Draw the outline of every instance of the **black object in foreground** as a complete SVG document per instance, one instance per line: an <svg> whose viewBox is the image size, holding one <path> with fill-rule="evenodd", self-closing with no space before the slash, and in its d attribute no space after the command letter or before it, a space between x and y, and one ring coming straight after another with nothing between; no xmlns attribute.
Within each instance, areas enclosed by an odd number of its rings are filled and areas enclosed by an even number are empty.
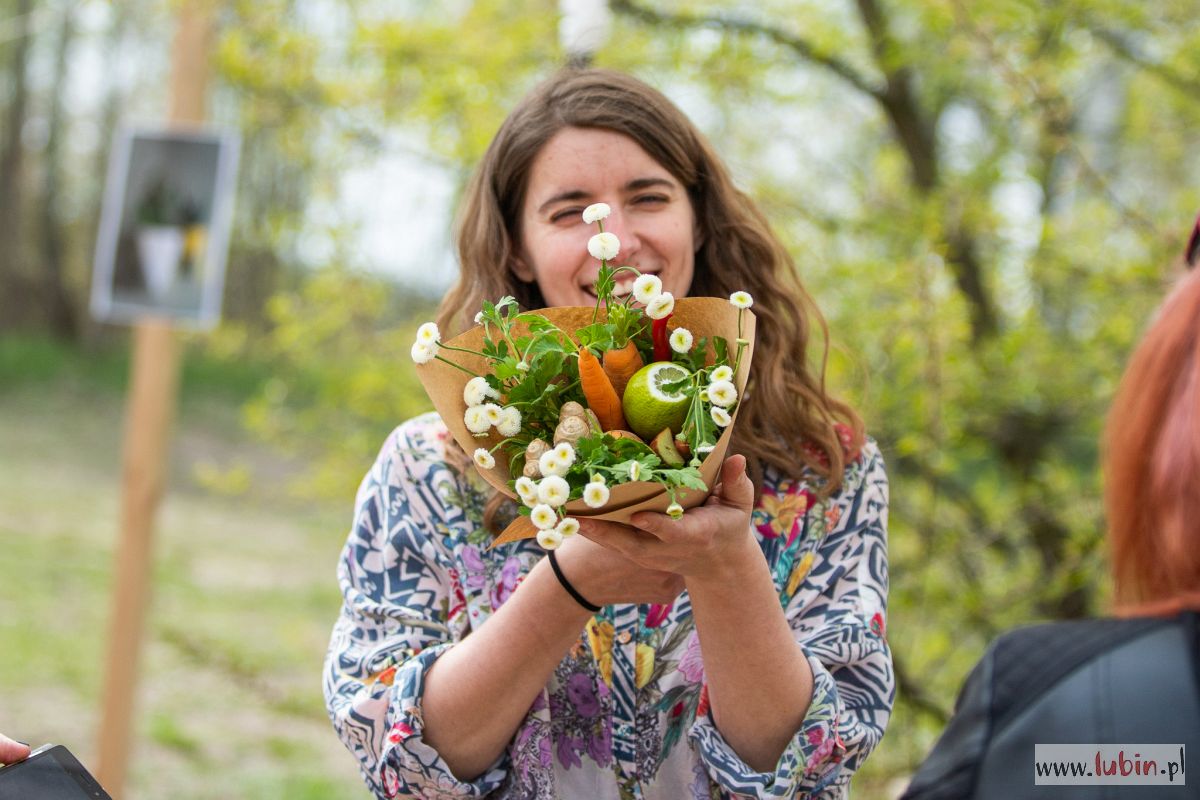
<svg viewBox="0 0 1200 800"><path fill-rule="evenodd" d="M0 800L111 800L110 796L99 783L65 746L59 745L44 745L33 752L26 760L8 765L0 769Z"/></svg>

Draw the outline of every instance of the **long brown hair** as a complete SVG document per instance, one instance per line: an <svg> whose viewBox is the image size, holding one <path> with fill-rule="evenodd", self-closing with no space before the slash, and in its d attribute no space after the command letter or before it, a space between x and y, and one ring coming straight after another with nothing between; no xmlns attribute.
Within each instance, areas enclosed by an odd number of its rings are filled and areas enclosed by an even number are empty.
<svg viewBox="0 0 1200 800"><path fill-rule="evenodd" d="M689 296L726 297L736 290L750 291L758 319L755 352L730 451L746 454L756 487L761 489L761 470L769 464L787 475L797 475L805 464L828 479L820 490L829 494L839 489L847 455L833 425L840 422L851 431L849 451L856 451L864 438L863 423L851 407L829 396L823 383L829 342L824 319L799 281L793 261L751 199L735 187L722 161L687 117L661 93L627 74L599 69L565 69L537 87L520 102L503 123L474 174L461 205L456 230L461 273L458 281L442 302L438 322L443 330L453 334L465 329L483 300L512 294L525 309L546 305L536 284L518 279L513 268L519 233L518 226L531 166L544 144L565 127L605 129L628 136L686 187L697 220L700 244ZM824 345L816 373L810 370L807 351L813 325L820 328Z"/></svg>
<svg viewBox="0 0 1200 800"><path fill-rule="evenodd" d="M1200 603L1200 270L1186 274L1165 301L1130 360L1110 411L1106 428L1105 491L1109 543L1118 612L1154 614L1167 613Z"/></svg>

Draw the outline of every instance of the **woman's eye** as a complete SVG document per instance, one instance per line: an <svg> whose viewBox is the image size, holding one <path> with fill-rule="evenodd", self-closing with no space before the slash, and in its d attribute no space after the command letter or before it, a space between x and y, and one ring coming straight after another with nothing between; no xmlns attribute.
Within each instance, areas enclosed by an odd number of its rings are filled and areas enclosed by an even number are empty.
<svg viewBox="0 0 1200 800"><path fill-rule="evenodd" d="M561 210L554 213L550 219L552 223L557 223L563 220L573 217L578 221L582 221L583 208L573 208L575 207Z"/></svg>
<svg viewBox="0 0 1200 800"><path fill-rule="evenodd" d="M635 199L635 202L639 204L653 204L666 203L669 199L663 195L643 195Z"/></svg>

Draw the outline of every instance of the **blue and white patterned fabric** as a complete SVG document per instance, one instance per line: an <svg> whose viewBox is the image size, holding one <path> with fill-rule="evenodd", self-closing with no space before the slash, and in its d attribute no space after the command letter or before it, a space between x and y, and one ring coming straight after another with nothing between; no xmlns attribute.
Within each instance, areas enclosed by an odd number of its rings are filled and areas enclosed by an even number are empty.
<svg viewBox="0 0 1200 800"><path fill-rule="evenodd" d="M368 787L379 797L583 798L587 800L844 797L852 774L882 738L895 693L890 651L884 637L887 588L886 530L888 487L879 448L871 441L848 464L842 490L823 501L814 492L815 474L791 480L768 471L752 522L787 617L816 679L807 716L771 774L757 772L744 763L724 740L709 716L703 664L686 591L672 605L613 605L594 616L531 708L502 757L474 781L459 781L422 736L421 706L425 673L441 653L486 621L545 553L532 539L488 550L489 535L482 525L483 507L491 491L476 474L465 475L446 464L447 430L434 413L405 422L390 436L359 490L354 521L338 570L345 605L334 628L324 674L325 696L336 731L358 760Z"/></svg>

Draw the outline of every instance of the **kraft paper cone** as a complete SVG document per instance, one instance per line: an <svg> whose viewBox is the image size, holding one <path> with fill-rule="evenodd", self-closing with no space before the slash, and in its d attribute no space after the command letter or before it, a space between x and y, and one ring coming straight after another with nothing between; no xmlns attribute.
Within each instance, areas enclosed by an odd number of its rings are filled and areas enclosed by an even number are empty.
<svg viewBox="0 0 1200 800"><path fill-rule="evenodd" d="M416 366L417 375L452 436L468 455L481 447L489 449L503 439L493 427L487 435L477 437L468 430L464 421L466 406L463 397L464 385L474 376L489 372L485 357L443 349L439 354L466 369L471 375L436 359ZM686 327L696 338L720 336L729 341L732 358L736 353L739 310L725 299L702 297L676 300L669 328ZM642 511L665 512L671 501L665 489L656 483L645 481L612 485L609 504L600 509L592 509L580 500L571 501L564 508L567 515L628 523L633 514ZM589 307L558 307L536 310L569 336L592 322L593 309ZM744 311L742 337L749 342L733 380L741 401L748 380L755 339L755 315L750 311ZM724 431L699 468L705 483L711 490L725 456L737 415L735 410L732 423ZM517 495L506 483L511 478L507 458L500 452L492 469L475 468L488 483L510 498L517 499ZM447 341L443 345L480 351L485 337L483 326L479 325ZM526 517L519 517L492 545L534 536L536 531ZM708 492L679 490L676 500L686 509L699 505L707 498ZM516 335L527 335L519 324L515 329ZM597 318L604 319L603 308Z"/></svg>

